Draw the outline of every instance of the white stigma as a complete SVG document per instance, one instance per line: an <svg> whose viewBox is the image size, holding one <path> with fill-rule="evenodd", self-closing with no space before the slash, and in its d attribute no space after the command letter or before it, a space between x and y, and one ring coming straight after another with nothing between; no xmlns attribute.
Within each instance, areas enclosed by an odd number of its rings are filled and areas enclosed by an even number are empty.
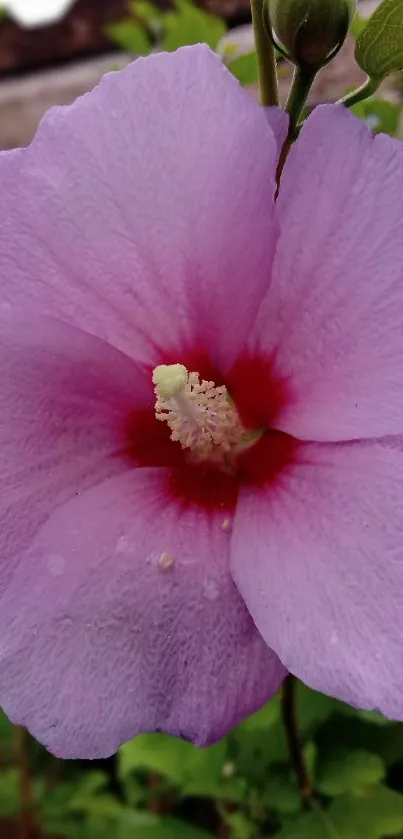
<svg viewBox="0 0 403 839"><path fill-rule="evenodd" d="M240 451L245 436L245 432L225 386L218 386L212 381L201 381L198 372L190 372L181 364L157 366L153 372L153 382L155 386L156 402L156 416L158 420L166 421L171 431L171 440L179 442L183 449L189 449L193 460L213 462L225 466L230 466L232 455Z"/></svg>

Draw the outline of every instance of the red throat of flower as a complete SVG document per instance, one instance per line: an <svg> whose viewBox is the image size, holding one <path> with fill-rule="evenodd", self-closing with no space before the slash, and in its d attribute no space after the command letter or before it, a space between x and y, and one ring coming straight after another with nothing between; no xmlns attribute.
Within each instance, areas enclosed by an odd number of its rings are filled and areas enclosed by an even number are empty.
<svg viewBox="0 0 403 839"><path fill-rule="evenodd" d="M127 430L129 437L127 450L137 466L153 466L168 467L166 473L169 493L184 505L195 504L211 510L218 509L224 513L233 510L241 486L253 485L257 488L274 486L285 469L295 462L298 445L293 438L273 429L272 424L289 398L286 383L274 375L273 363L268 360L247 355L239 359L226 379L199 354L182 360L189 362L158 365L152 373L156 400L154 410L133 412Z"/></svg>

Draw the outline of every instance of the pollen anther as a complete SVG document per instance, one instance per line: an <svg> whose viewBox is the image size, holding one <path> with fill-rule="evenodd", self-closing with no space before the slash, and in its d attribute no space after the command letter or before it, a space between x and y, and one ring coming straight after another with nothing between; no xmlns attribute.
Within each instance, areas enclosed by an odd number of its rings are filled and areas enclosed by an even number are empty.
<svg viewBox="0 0 403 839"><path fill-rule="evenodd" d="M153 382L155 386L156 402L156 419L167 422L171 432L171 439L180 443L183 449L189 449L189 454L194 461L208 461L229 467L235 453L239 453L246 433L241 423L234 405L224 384L218 386L212 381L201 380L197 372L188 372L182 364L158 366L153 373Z"/></svg>

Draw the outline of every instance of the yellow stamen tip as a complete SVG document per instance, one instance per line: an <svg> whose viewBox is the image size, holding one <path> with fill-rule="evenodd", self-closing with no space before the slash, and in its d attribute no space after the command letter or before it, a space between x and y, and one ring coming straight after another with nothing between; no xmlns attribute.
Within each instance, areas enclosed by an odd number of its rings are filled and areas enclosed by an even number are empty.
<svg viewBox="0 0 403 839"><path fill-rule="evenodd" d="M188 372L185 366L180 364L173 364L171 365L160 365L155 368L153 372L153 382L157 395L162 399L170 399L184 390L188 382Z"/></svg>

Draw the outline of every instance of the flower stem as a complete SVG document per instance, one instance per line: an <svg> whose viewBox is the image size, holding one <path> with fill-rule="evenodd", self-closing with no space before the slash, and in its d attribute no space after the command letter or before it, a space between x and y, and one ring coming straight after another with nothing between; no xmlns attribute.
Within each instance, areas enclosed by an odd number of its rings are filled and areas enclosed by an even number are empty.
<svg viewBox="0 0 403 839"><path fill-rule="evenodd" d="M251 9L258 66L258 76L260 95L260 104L263 106L277 106L279 102L276 63L274 46L266 30L263 17L263 0L251 0Z"/></svg>
<svg viewBox="0 0 403 839"><path fill-rule="evenodd" d="M373 78L369 77L359 88L345 95L345 96L338 100L337 104L341 104L347 107L350 107L372 95L378 88L382 80L383 79Z"/></svg>
<svg viewBox="0 0 403 839"><path fill-rule="evenodd" d="M283 685L282 694L282 717L290 755L291 763L295 773L301 797L306 807L312 808L314 800L314 792L307 768L305 763L297 719L296 706L296 698L295 694L296 682L295 677L289 674Z"/></svg>
<svg viewBox="0 0 403 839"><path fill-rule="evenodd" d="M286 110L290 117L289 132L289 137L293 138L296 129L307 99L308 95L316 74L316 70L311 70L299 66L295 67L294 74L286 105Z"/></svg>

